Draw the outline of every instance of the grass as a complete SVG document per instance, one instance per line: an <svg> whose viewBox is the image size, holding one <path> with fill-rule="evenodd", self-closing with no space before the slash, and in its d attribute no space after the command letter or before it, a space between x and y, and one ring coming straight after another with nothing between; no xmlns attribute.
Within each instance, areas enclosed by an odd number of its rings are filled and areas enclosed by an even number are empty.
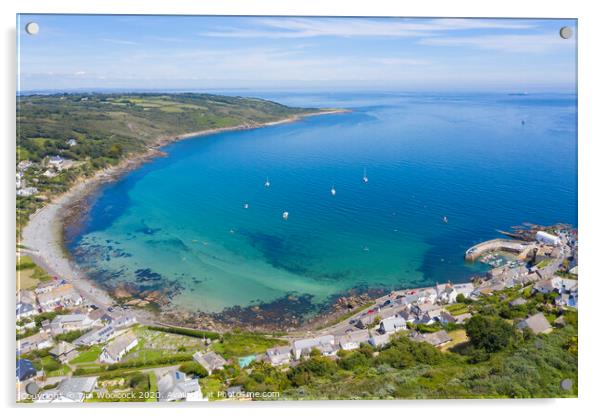
<svg viewBox="0 0 602 416"><path fill-rule="evenodd" d="M71 360L69 364L74 364L93 363L98 359L102 351L102 347L99 345L95 345L83 351L76 357Z"/></svg>
<svg viewBox="0 0 602 416"><path fill-rule="evenodd" d="M49 377L55 377L68 375L71 371L70 367L68 365L64 364L59 369L52 371L48 372L47 375Z"/></svg>
<svg viewBox="0 0 602 416"><path fill-rule="evenodd" d="M447 351L452 348L460 344L466 343L469 340L465 330L463 329L459 329L448 332L448 334L452 340L448 343L441 347L441 351Z"/></svg>
<svg viewBox="0 0 602 416"><path fill-rule="evenodd" d="M212 344L213 350L221 354L226 358L241 357L249 355L262 353L270 348L281 345L285 345L288 343L283 340L269 337L264 335L249 333L228 333L223 335L223 339L221 342Z"/></svg>
<svg viewBox="0 0 602 416"><path fill-rule="evenodd" d="M148 402L155 402L157 401L157 397L155 393L158 391L157 381L157 377L154 371L150 371L149 373L148 371L149 385L149 391L150 393L149 397L145 400Z"/></svg>
<svg viewBox="0 0 602 416"><path fill-rule="evenodd" d="M222 382L218 379L211 376L207 377L199 380L201 387L202 392L204 397L206 397L211 401L215 400L219 400L220 396L219 395L220 392L224 391L224 386Z"/></svg>
<svg viewBox="0 0 602 416"><path fill-rule="evenodd" d="M197 351L205 348L203 341L195 337L169 333L156 330L142 326L137 326L134 330L139 342L137 346L124 357L123 361L138 360L150 361L169 356L186 353L192 354Z"/></svg>
<svg viewBox="0 0 602 416"><path fill-rule="evenodd" d="M463 303L458 303L454 304L446 305L445 308L451 315L455 316L470 312L469 311L469 309L467 305Z"/></svg>
<svg viewBox="0 0 602 416"><path fill-rule="evenodd" d="M545 259L541 261L535 265L540 269L547 267L548 265L552 263L553 260L551 259Z"/></svg>

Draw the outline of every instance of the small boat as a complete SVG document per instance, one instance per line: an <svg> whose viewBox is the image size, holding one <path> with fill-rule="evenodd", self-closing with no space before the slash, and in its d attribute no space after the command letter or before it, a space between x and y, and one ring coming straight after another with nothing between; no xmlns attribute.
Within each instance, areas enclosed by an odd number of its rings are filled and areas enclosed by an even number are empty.
<svg viewBox="0 0 602 416"><path fill-rule="evenodd" d="M268 188L270 187L270 182L268 177L266 177L266 180L264 184L265 187Z"/></svg>
<svg viewBox="0 0 602 416"><path fill-rule="evenodd" d="M445 216L443 217L443 221L446 225L448 223L448 219L447 216Z"/></svg>
<svg viewBox="0 0 602 416"><path fill-rule="evenodd" d="M336 194L336 190L334 186L333 185L330 191L332 196L335 196Z"/></svg>
<svg viewBox="0 0 602 416"><path fill-rule="evenodd" d="M284 213L283 211L282 217L284 220L288 220L289 213L285 211Z"/></svg>
<svg viewBox="0 0 602 416"><path fill-rule="evenodd" d="M244 203L243 206L244 209L248 209L249 208L249 204L248 203Z"/></svg>
<svg viewBox="0 0 602 416"><path fill-rule="evenodd" d="M363 182L363 183L367 184L368 183L368 179L366 171L366 169L364 169Z"/></svg>

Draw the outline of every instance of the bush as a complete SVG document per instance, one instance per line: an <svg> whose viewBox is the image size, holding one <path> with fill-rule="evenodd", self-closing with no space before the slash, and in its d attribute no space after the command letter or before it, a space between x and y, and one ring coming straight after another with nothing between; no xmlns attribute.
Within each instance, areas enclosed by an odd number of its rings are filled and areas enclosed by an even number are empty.
<svg viewBox="0 0 602 416"><path fill-rule="evenodd" d="M366 367L369 363L369 359L365 355L358 351L350 354L345 355L344 357L339 360L338 365L343 369L347 370L351 370L362 367Z"/></svg>
<svg viewBox="0 0 602 416"><path fill-rule="evenodd" d="M204 367L197 363L193 361L189 361L180 365L179 371L186 373L186 374L196 376L200 378L207 377L208 373Z"/></svg>
<svg viewBox="0 0 602 416"><path fill-rule="evenodd" d="M514 335L514 331L510 324L499 318L495 317L487 317L480 315L476 315L469 320L466 325L466 331L472 345L478 349L483 349L488 352L500 351L508 346Z"/></svg>

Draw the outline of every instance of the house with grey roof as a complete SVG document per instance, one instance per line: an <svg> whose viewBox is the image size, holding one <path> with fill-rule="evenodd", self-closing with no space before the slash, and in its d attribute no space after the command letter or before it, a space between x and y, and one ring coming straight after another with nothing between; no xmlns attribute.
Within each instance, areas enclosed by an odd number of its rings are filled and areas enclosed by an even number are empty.
<svg viewBox="0 0 602 416"><path fill-rule="evenodd" d="M390 339L390 335L387 333L383 334L372 334L367 342L371 345L376 348L383 346L389 343Z"/></svg>
<svg viewBox="0 0 602 416"><path fill-rule="evenodd" d="M317 348L321 346L324 350L326 348L326 344L335 345L335 340L333 335L324 335L319 337L297 340L293 342L293 353L294 357L298 360L303 354L309 354L313 348Z"/></svg>
<svg viewBox="0 0 602 416"><path fill-rule="evenodd" d="M89 346L98 344L106 342L112 338L116 335L115 328L110 325L108 325L99 329L88 332L84 334L73 342L76 346Z"/></svg>
<svg viewBox="0 0 602 416"><path fill-rule="evenodd" d="M509 302L509 305L513 307L523 305L527 303L527 302L528 301L521 297L519 297Z"/></svg>
<svg viewBox="0 0 602 416"><path fill-rule="evenodd" d="M38 393L38 397L35 403L80 403L96 389L98 377L70 377L62 380L59 384L56 389L48 390Z"/></svg>
<svg viewBox="0 0 602 416"><path fill-rule="evenodd" d="M203 398L201 389L199 384L198 379L188 379L185 373L175 370L171 370L160 377L157 383L159 398L159 402L186 401L206 401L208 400Z"/></svg>
<svg viewBox="0 0 602 416"><path fill-rule="evenodd" d="M411 339L421 342L426 342L436 347L441 346L451 341L451 339L448 334L445 330L441 330L433 333L415 334Z"/></svg>
<svg viewBox="0 0 602 416"><path fill-rule="evenodd" d="M266 351L266 356L270 363L275 366L289 364L291 359L291 346L280 346L278 347L271 348Z"/></svg>
<svg viewBox="0 0 602 416"><path fill-rule="evenodd" d="M120 335L106 345L103 349L100 355L99 360L106 363L113 364L121 361L124 355L134 348L138 344L138 340L132 332L127 332Z"/></svg>
<svg viewBox="0 0 602 416"><path fill-rule="evenodd" d="M43 332L38 333L23 339L17 340L17 355L26 354L34 350L42 349L51 347L54 345L54 341L51 336L47 333Z"/></svg>
<svg viewBox="0 0 602 416"><path fill-rule="evenodd" d="M67 332L76 331L81 331L92 328L94 321L84 314L68 314L64 315L58 315L51 321L50 328L51 331L54 336Z"/></svg>
<svg viewBox="0 0 602 416"><path fill-rule="evenodd" d="M406 330L406 321L402 316L395 316L389 317L382 320L379 325L379 331L383 334L388 334L395 333L401 330Z"/></svg>
<svg viewBox="0 0 602 416"><path fill-rule="evenodd" d="M77 347L69 342L63 341L59 341L53 348L49 350L49 354L62 363L65 363L76 357L78 354Z"/></svg>
<svg viewBox="0 0 602 416"><path fill-rule="evenodd" d="M39 312L35 306L31 303L22 302L18 302L16 305L16 318L19 320L25 318L26 318L39 314Z"/></svg>
<svg viewBox="0 0 602 416"><path fill-rule="evenodd" d="M341 349L346 350L351 350L359 348L362 343L368 343L370 336L368 330L361 330L357 331L353 331L339 338L339 342L338 343Z"/></svg>
<svg viewBox="0 0 602 416"><path fill-rule="evenodd" d="M206 369L209 375L211 375L213 371L222 370L227 363L225 359L213 351L203 354L199 351L193 355L193 360L199 364Z"/></svg>
<svg viewBox="0 0 602 416"><path fill-rule="evenodd" d="M517 325L519 329L524 329L528 328L532 330L536 334L546 334L552 331L553 328L543 314L541 312L527 318L527 319L521 321Z"/></svg>

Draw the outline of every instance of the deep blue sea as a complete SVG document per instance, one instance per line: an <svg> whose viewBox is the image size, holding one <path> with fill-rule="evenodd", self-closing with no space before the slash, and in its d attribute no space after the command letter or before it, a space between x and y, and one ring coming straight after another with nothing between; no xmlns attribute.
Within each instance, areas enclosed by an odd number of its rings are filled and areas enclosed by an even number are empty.
<svg viewBox="0 0 602 416"><path fill-rule="evenodd" d="M353 288L401 288L467 280L483 270L481 265L464 263L463 252L474 243L499 236L496 231L526 222L544 224L562 222L577 225L577 113L575 94L435 93L310 93L245 91L238 94L259 97L294 106L348 108L352 112L306 118L297 122L244 131L235 131L181 141L163 148L168 155L154 160L101 189L93 199L89 217L68 244L77 262L101 283L111 286L126 282L144 289L165 289L171 292L175 306L214 313L235 305L246 306L277 301L289 296L310 295L315 306ZM369 180L363 184L364 169ZM271 187L263 186L268 177Z"/></svg>

